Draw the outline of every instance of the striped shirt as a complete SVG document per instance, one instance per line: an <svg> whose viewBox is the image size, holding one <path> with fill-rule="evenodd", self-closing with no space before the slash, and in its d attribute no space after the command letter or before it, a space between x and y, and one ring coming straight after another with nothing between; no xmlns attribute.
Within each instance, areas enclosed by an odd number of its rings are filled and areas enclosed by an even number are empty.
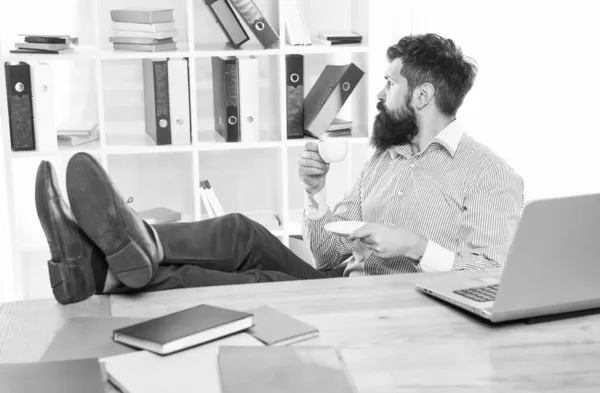
<svg viewBox="0 0 600 393"><path fill-rule="evenodd" d="M324 190L314 195L306 194L303 221L303 236L313 255L316 269L329 270L345 264L344 276L408 273L414 272L492 268L503 266L524 204L523 180L507 163L492 151L468 135L458 121L454 120L431 141L425 149L414 156L411 145L396 146L387 150L375 152L366 162L353 187L332 210L325 201ZM426 250L420 262L407 257L379 258L357 240L353 242L326 231L324 224L343 220L370 222L402 227L427 239Z"/></svg>

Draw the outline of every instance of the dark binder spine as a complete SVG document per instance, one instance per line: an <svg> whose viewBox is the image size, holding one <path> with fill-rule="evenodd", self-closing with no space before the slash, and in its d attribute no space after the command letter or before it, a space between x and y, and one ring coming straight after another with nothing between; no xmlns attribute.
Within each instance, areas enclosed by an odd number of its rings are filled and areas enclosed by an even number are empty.
<svg viewBox="0 0 600 393"><path fill-rule="evenodd" d="M227 142L240 142L239 107L239 75L237 58L233 58L231 59L227 59L225 65L225 77L226 91L225 95L227 120Z"/></svg>
<svg viewBox="0 0 600 393"><path fill-rule="evenodd" d="M11 149L14 151L27 151L36 149L35 140L34 119L32 99L31 70L29 64L23 62L15 63L5 62L5 78L10 131Z"/></svg>
<svg viewBox="0 0 600 393"><path fill-rule="evenodd" d="M279 36L270 24L268 23L260 10L252 0L230 0L233 5L238 11L250 29L265 49L273 48L279 41Z"/></svg>
<svg viewBox="0 0 600 393"><path fill-rule="evenodd" d="M231 6L227 0L205 0L205 4L213 16L217 24L226 36L231 46L236 49L249 40L250 38L244 29L239 19L236 15ZM240 36L241 38L237 40L234 37L233 31L229 31L235 29L237 32L236 36ZM229 21L235 25L227 26L223 21Z"/></svg>
<svg viewBox="0 0 600 393"><path fill-rule="evenodd" d="M169 102L168 69L167 59L153 62L154 82L156 129L157 145L171 144L171 132L170 115Z"/></svg>
<svg viewBox="0 0 600 393"><path fill-rule="evenodd" d="M303 138L304 134L304 78L303 55L297 54L286 55L286 95L287 139Z"/></svg>

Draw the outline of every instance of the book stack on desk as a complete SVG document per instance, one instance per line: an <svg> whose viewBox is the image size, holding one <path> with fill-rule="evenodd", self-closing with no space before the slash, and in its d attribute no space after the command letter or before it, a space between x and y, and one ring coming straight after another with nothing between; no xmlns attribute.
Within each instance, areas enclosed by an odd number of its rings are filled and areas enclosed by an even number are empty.
<svg viewBox="0 0 600 393"><path fill-rule="evenodd" d="M138 9L117 9L111 10L112 35L108 40L113 43L114 50L127 50L134 51L153 52L173 50L177 50L177 44L175 38L178 32L175 26L174 10L170 8L160 9L140 8Z"/></svg>
<svg viewBox="0 0 600 393"><path fill-rule="evenodd" d="M79 38L68 35L38 35L20 34L19 37L22 37L22 42L15 42L15 48L10 51L12 53L28 53L51 54L56 54L73 52L73 48L79 44Z"/></svg>

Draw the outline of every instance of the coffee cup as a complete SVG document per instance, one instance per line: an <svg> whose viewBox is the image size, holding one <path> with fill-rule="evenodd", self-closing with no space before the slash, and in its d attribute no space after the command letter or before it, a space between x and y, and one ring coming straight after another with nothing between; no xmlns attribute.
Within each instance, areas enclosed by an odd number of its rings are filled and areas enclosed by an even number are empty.
<svg viewBox="0 0 600 393"><path fill-rule="evenodd" d="M317 142L318 150L320 155L325 162L328 163L340 162L340 161L344 160L347 155L348 151L348 143L347 139L338 137L321 137Z"/></svg>

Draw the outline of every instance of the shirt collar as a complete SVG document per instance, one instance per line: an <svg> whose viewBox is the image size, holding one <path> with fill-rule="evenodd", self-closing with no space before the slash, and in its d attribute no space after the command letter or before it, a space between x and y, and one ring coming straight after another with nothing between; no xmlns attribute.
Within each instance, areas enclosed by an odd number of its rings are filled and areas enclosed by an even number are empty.
<svg viewBox="0 0 600 393"><path fill-rule="evenodd" d="M453 158L464 133L465 133L465 130L461 123L455 119L448 125L437 135L433 139L429 144L437 143L444 147L450 154ZM410 144L395 146L389 148L389 152L392 159L396 159L399 155L405 158L410 158L413 156L412 152L412 148Z"/></svg>

